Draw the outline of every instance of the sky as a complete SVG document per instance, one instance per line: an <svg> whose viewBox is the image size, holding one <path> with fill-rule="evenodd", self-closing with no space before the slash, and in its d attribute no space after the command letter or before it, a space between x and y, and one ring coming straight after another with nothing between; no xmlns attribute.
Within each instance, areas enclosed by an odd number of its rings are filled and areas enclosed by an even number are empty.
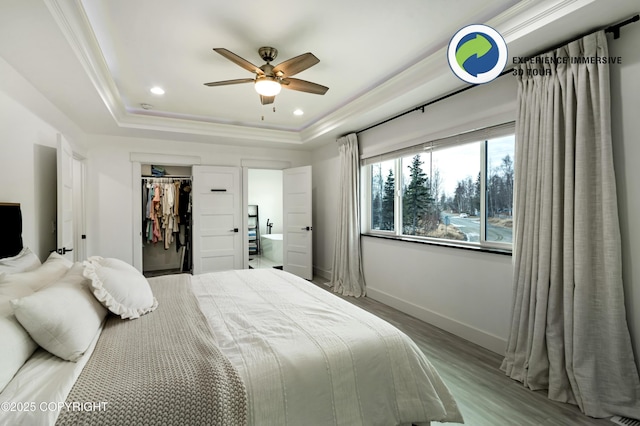
<svg viewBox="0 0 640 426"><path fill-rule="evenodd" d="M480 150L482 145L479 141L467 144L454 146L433 151L433 169L439 169L442 180L442 187L447 197L452 197L459 181L464 180L469 177L475 182L480 170ZM514 135L489 140L487 160L490 171L501 166L503 158L508 154L514 161ZM402 172L405 184L410 181L410 171L408 166L412 164L413 154L403 158ZM382 161L382 175L386 179L389 169L393 168L394 160ZM425 151L421 156L425 173L429 174L429 152Z"/></svg>
<svg viewBox="0 0 640 426"><path fill-rule="evenodd" d="M480 152L481 146L480 142L477 142L434 151L433 156L433 167L439 169L442 180L442 186L447 196L453 196L456 187L458 182L469 177L475 182L480 170ZM514 139L513 135L489 140L488 157L489 170L500 166L504 157L509 154L513 161ZM410 172L407 166L411 164L412 155L403 161L403 173L408 182ZM429 158L428 153L420 157L424 160L423 168L428 174L429 166L428 162Z"/></svg>

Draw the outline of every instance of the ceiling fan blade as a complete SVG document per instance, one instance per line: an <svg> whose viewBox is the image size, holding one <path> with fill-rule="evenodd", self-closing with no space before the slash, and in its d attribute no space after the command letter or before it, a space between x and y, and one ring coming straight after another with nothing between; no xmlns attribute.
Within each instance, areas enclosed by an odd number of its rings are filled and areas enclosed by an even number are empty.
<svg viewBox="0 0 640 426"><path fill-rule="evenodd" d="M255 73L261 75L265 73L257 66L228 50L223 48L214 48L213 50L226 58L231 61L250 72Z"/></svg>
<svg viewBox="0 0 640 426"><path fill-rule="evenodd" d="M292 76L311 67L319 62L319 59L309 52L287 60L277 65L273 70L274 74L278 76L283 76L287 77Z"/></svg>
<svg viewBox="0 0 640 426"><path fill-rule="evenodd" d="M275 96L266 96L260 95L261 104L264 105L271 104L274 102L275 98Z"/></svg>
<svg viewBox="0 0 640 426"><path fill-rule="evenodd" d="M325 86L307 81L294 78L287 78L282 80L282 87L287 89L305 92L315 94L323 95L327 92L329 88Z"/></svg>
<svg viewBox="0 0 640 426"><path fill-rule="evenodd" d="M229 80L214 82L205 83L203 84L210 87L217 86L230 85L254 82L255 80L251 78L247 78L243 79L239 79Z"/></svg>

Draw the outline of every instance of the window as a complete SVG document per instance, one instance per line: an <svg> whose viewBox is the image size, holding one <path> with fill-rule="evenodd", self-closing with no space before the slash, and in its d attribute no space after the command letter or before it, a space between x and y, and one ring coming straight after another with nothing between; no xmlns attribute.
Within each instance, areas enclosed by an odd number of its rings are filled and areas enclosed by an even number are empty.
<svg viewBox="0 0 640 426"><path fill-rule="evenodd" d="M512 243L514 171L514 135L486 141L486 193L485 202L485 241L494 242Z"/></svg>
<svg viewBox="0 0 640 426"><path fill-rule="evenodd" d="M419 145L363 161L363 213L365 233L424 240L502 249L510 249L512 244L513 187L514 170L513 165L515 140L513 123Z"/></svg>
<svg viewBox="0 0 640 426"><path fill-rule="evenodd" d="M393 161L385 161L371 165L371 180L370 185L372 197L371 200L371 214L370 221L372 230L393 231L395 223L395 179L393 171L395 166Z"/></svg>

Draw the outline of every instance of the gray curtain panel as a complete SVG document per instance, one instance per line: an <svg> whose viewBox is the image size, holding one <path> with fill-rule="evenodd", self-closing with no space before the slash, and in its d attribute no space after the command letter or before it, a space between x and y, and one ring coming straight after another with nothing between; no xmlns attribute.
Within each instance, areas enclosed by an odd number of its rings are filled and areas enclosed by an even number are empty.
<svg viewBox="0 0 640 426"><path fill-rule="evenodd" d="M329 284L335 292L343 295L359 297L366 295L366 287L362 267L360 241L360 223L359 208L360 194L359 190L360 180L360 171L358 142L356 134L352 133L337 140L340 160L340 182L338 208L336 220L336 233L331 280Z"/></svg>
<svg viewBox="0 0 640 426"><path fill-rule="evenodd" d="M577 404L584 413L593 417L622 416L640 418L640 386L626 319L622 279L620 235L612 154L609 69L607 64L589 63L571 63L574 58L608 57L606 34L601 30L541 56L542 62L521 65L518 92L519 107L516 125L514 265L513 315L505 358L502 367L506 374L534 390L547 388L549 399Z"/></svg>

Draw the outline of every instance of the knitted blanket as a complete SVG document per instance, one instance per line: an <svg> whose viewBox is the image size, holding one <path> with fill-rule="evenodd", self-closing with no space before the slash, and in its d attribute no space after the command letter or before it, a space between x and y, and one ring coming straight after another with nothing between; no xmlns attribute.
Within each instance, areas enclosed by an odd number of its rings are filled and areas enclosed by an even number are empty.
<svg viewBox="0 0 640 426"><path fill-rule="evenodd" d="M123 320L115 316L109 316L93 353L67 398L68 408L61 411L56 424L61 426L70 425L235 425L245 425L247 421L247 397L244 385L236 370L217 347L206 321L191 290L189 275L173 275L148 280L160 305L155 311L136 320Z"/></svg>

